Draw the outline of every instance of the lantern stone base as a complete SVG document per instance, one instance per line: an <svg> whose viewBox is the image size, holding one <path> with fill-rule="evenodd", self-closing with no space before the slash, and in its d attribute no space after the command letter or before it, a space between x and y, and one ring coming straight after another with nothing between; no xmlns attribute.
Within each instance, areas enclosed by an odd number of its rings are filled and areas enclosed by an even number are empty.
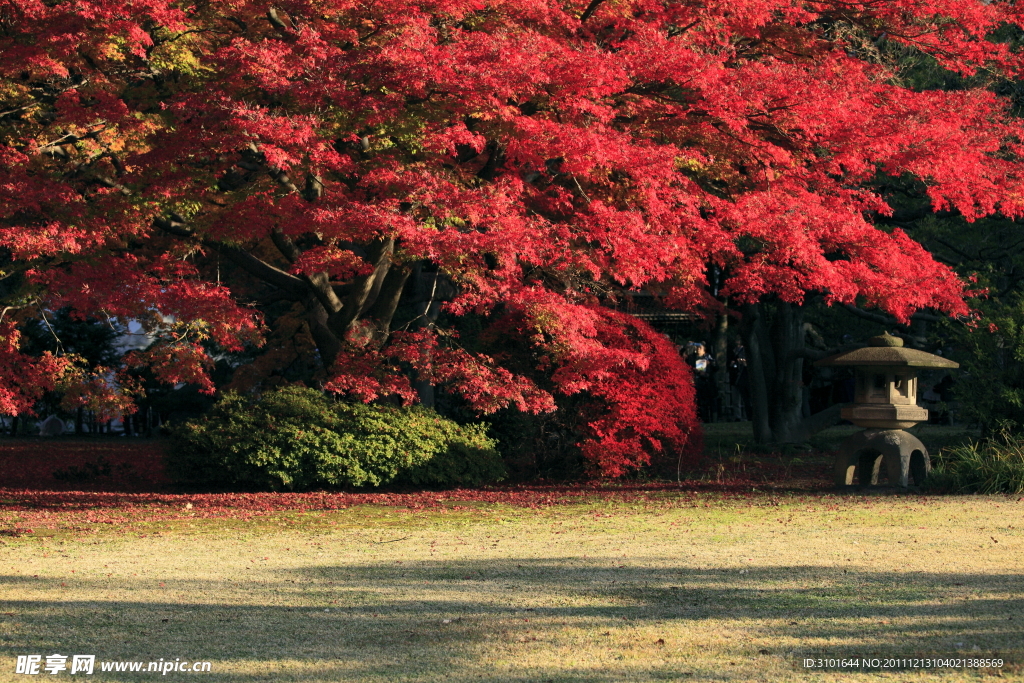
<svg viewBox="0 0 1024 683"><path fill-rule="evenodd" d="M928 451L922 442L914 436L900 429L867 429L849 437L841 446L836 458L834 471L836 487L841 488L879 486L880 474L884 471L887 476L886 486L907 489L920 486L931 468Z"/></svg>

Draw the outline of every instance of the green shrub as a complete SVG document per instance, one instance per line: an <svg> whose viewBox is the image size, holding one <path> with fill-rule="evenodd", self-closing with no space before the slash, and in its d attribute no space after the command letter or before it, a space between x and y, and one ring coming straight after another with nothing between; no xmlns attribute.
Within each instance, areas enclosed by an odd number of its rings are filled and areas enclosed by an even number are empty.
<svg viewBox="0 0 1024 683"><path fill-rule="evenodd" d="M265 490L299 490L353 486L380 486L397 480L423 486L477 485L502 478L505 472L492 440L481 425L460 426L428 409L341 403L315 390L288 386L257 398L228 393L203 417L175 428L168 461L169 472L175 480L184 485Z"/></svg>
<svg viewBox="0 0 1024 683"><path fill-rule="evenodd" d="M999 438L986 441L982 443L965 444L940 453L933 461L933 468L926 482L927 489L956 493L1024 493L1024 438L1005 433Z"/></svg>
<svg viewBox="0 0 1024 683"><path fill-rule="evenodd" d="M417 486L439 487L462 486L475 486L504 479L507 471L496 449L496 442L487 436L487 427L481 424L461 426L454 422L435 416L421 426L423 436L436 442L448 443L448 448L437 451L433 457L412 467L399 475L399 481Z"/></svg>

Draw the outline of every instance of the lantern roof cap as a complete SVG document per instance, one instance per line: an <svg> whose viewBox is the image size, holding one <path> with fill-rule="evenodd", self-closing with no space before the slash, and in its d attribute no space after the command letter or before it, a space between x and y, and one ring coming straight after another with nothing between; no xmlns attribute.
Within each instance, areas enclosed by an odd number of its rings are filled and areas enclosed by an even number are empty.
<svg viewBox="0 0 1024 683"><path fill-rule="evenodd" d="M886 334L868 339L868 346L850 351L842 352L815 362L816 366L892 366L937 368L958 368L959 364L940 356L915 349L903 348L903 339Z"/></svg>

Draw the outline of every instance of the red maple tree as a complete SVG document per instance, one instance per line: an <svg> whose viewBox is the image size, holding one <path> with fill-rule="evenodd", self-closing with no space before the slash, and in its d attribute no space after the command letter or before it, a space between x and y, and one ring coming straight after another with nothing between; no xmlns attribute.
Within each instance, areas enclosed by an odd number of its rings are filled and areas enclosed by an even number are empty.
<svg viewBox="0 0 1024 683"><path fill-rule="evenodd" d="M532 411L551 409L552 395L491 357L463 350L444 326L445 315L515 316L563 392L588 391L605 402L604 414L594 416L590 454L605 472L616 473L662 448L683 448L694 428L693 410L662 415L650 409L690 399L685 369L670 361L645 325L595 309L625 291L647 287L678 308L702 311L715 306L705 275L712 265L726 274L716 294L749 303L771 294L789 302L820 291L827 301L875 305L903 320L922 306L965 314L964 284L901 232L872 226L869 216L891 210L866 184L880 173L923 180L935 207L974 216L1021 213L1020 125L988 89L913 92L870 49L881 40L902 44L962 73L1016 74L1021 60L1006 44L988 39L998 28L1022 24L1019 4L954 0L565 1L557 0L281 0L273 3L209 0L0 0L0 297L0 412L27 411L41 390L91 375L64 357L27 358L19 353L17 322L67 306L83 316L140 321L159 341L130 362L150 365L163 380L208 383L212 348L236 350L272 339L264 363L279 363L285 347L317 353L326 387L367 399L390 394L412 399L418 387L442 382L485 412L510 403Z"/></svg>

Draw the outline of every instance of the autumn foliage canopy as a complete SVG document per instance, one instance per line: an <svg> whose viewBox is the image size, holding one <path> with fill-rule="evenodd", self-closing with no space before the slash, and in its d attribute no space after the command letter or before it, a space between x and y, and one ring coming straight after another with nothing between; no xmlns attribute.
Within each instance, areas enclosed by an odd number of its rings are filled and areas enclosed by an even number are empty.
<svg viewBox="0 0 1024 683"><path fill-rule="evenodd" d="M416 381L445 386L485 413L510 404L528 412L549 410L557 393L588 392L596 401L589 442L593 460L613 473L664 447L683 448L694 420L687 374L648 327L607 310L631 290L655 291L670 306L700 313L713 305L706 274L713 267L723 274L715 296L748 303L772 294L793 302L814 291L829 301L877 306L904 320L922 306L964 314L964 283L899 230L878 229L871 218L892 210L869 183L880 175L919 178L935 206L973 218L997 212L1016 217L1023 208L1020 124L990 88L915 92L876 54L882 41L934 57L945 69L994 79L1018 75L1021 57L991 35L1023 22L1019 3L972 0L589 0L274 0L0 0L0 413L26 412L44 389L57 387L130 409L132 382L104 383L104 369L82 367L69 355L24 356L19 345L19 324L63 307L100 319L140 321L158 342L126 359L125 368L147 366L165 382L195 382L210 390L212 354L266 346L254 367L283 362L288 353L316 358L324 388L364 400L416 397ZM478 315L486 325L516 325L551 378L547 385L462 342L448 321Z"/></svg>

